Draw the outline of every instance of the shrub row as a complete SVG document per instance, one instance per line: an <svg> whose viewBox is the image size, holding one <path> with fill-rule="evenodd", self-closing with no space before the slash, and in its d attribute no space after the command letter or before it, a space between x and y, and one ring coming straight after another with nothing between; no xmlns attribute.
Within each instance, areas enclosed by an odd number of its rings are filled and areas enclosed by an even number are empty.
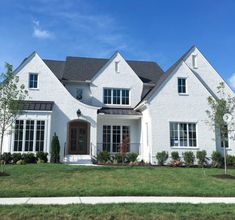
<svg viewBox="0 0 235 220"><path fill-rule="evenodd" d="M115 164L130 163L136 162L138 155L137 153L129 153L125 154L117 153L113 155L106 151L101 151L97 156L97 162L100 163L111 163Z"/></svg>
<svg viewBox="0 0 235 220"><path fill-rule="evenodd" d="M213 167L222 167L224 162L224 159L220 152L214 151L211 156L211 164L209 164L209 159L205 150L201 151L197 151L196 154L196 158L195 155L192 151L189 151L182 153L183 162L181 159L178 152L177 151L171 152L171 158L170 165L175 166L180 166L184 165L189 167L194 165L195 163L195 159L197 159L197 164L202 167L205 166L211 165ZM169 157L168 152L164 151L157 153L156 158L158 161L158 165L164 165ZM226 159L227 159L227 165L230 166L235 166L235 156L229 155L228 155Z"/></svg>
<svg viewBox="0 0 235 220"><path fill-rule="evenodd" d="M0 160L5 162L7 164L13 163L14 164L20 164L31 163L35 163L39 162L44 163L42 162L46 163L48 160L47 155L48 157L48 153L42 152L37 152L36 155L33 153L12 153L14 154L8 153L4 153L1 155L0 156Z"/></svg>

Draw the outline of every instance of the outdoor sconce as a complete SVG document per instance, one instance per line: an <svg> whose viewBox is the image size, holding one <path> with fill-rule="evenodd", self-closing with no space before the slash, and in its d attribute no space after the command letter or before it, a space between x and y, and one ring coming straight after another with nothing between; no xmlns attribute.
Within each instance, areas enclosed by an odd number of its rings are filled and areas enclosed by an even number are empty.
<svg viewBox="0 0 235 220"><path fill-rule="evenodd" d="M78 108L77 112L76 112L78 117L82 116L81 115L81 110L79 109Z"/></svg>

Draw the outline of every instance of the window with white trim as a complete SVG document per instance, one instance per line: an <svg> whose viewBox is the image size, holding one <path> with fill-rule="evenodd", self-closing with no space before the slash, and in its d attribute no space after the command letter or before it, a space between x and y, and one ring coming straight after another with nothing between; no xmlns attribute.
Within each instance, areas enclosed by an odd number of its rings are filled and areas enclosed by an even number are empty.
<svg viewBox="0 0 235 220"><path fill-rule="evenodd" d="M45 121L43 120L16 120L15 124L14 135L14 142L13 150L16 151L22 151L20 152L28 151L26 152L32 151L30 152L37 151L42 151L44 150L45 140Z"/></svg>
<svg viewBox="0 0 235 220"><path fill-rule="evenodd" d="M224 140L224 142L222 138L222 133L220 132L221 145L222 149L225 145L225 148L228 148L229 146L228 129L227 125L225 125L225 129Z"/></svg>
<svg viewBox="0 0 235 220"><path fill-rule="evenodd" d="M34 73L30 73L29 76L29 88L32 89L37 89L38 87L38 74Z"/></svg>
<svg viewBox="0 0 235 220"><path fill-rule="evenodd" d="M196 127L196 123L185 123L171 122L170 125L170 145L173 147L196 147L197 145L197 138Z"/></svg>
<svg viewBox="0 0 235 220"><path fill-rule="evenodd" d="M122 105L129 105L130 103L130 93L128 89L104 89L103 97L104 103L105 104Z"/></svg>
<svg viewBox="0 0 235 220"><path fill-rule="evenodd" d="M178 93L181 94L186 94L187 93L186 88L186 78L178 78Z"/></svg>
<svg viewBox="0 0 235 220"><path fill-rule="evenodd" d="M126 151L124 152L129 152L130 150L130 127L128 126L112 125L114 126L108 125L104 125L103 128L103 149L104 151L113 152L119 152L122 150Z"/></svg>

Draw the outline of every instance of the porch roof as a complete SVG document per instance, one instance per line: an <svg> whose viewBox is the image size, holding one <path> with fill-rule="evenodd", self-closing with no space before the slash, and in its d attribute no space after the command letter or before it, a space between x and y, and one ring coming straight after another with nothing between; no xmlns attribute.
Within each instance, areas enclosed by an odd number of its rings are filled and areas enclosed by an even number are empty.
<svg viewBox="0 0 235 220"><path fill-rule="evenodd" d="M143 114L140 111L132 109L133 108L110 108L104 107L98 110L98 114L114 115L137 115L141 116Z"/></svg>
<svg viewBox="0 0 235 220"><path fill-rule="evenodd" d="M22 110L29 111L52 111L54 104L54 102L52 101L24 101L23 100L22 105L23 103Z"/></svg>

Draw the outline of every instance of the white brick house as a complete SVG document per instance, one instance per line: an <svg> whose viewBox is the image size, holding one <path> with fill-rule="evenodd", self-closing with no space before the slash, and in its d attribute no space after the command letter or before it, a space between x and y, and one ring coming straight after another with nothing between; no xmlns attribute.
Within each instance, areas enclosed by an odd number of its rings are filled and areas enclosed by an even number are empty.
<svg viewBox="0 0 235 220"><path fill-rule="evenodd" d="M44 151L50 153L50 143L54 132L58 135L61 146L61 160L74 163L81 163L95 157L99 151L107 150L111 153L118 152L121 144L127 144L128 150L139 154L139 158L147 162L156 163L155 154L160 151L177 151L181 153L188 150L195 152L199 150L206 150L209 156L215 150L222 151L221 143L219 134L215 135L213 131L206 123L207 117L206 112L209 108L207 101L208 96L216 97L216 88L220 82L224 81L208 62L196 47L192 47L172 66L165 73L155 62L133 61L127 61L117 52L109 59L104 59L73 57L67 57L65 61L44 60L35 52L25 59L15 72L19 77L20 84L25 84L29 92L29 100L25 101L24 113L17 118L13 131L4 138L4 152L29 152ZM235 142L229 138L228 153L235 155ZM233 92L225 82L227 94L234 96Z"/></svg>

